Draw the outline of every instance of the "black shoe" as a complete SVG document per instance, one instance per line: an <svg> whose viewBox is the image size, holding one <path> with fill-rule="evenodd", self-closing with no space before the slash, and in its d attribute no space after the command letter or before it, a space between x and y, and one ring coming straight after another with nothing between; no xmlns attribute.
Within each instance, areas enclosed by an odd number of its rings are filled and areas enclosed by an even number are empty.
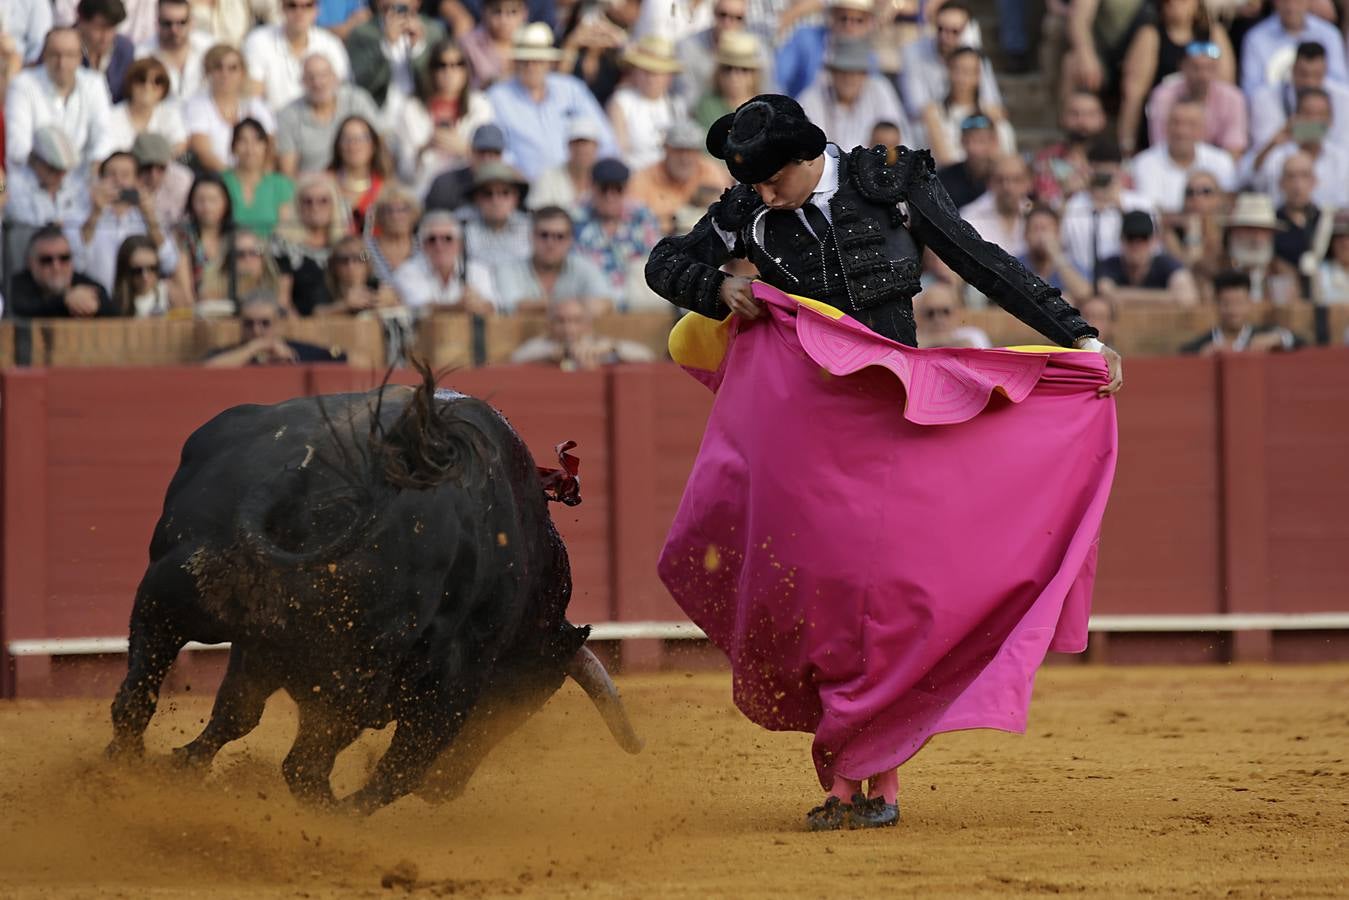
<svg viewBox="0 0 1349 900"><path fill-rule="evenodd" d="M834 796L830 796L823 805L811 809L806 815L807 829L813 832L842 829L848 821L852 812L853 807Z"/></svg>
<svg viewBox="0 0 1349 900"><path fill-rule="evenodd" d="M896 825L900 819L899 806L888 802L881 796L868 799L859 794L855 794L850 809L847 824L847 828L854 829L888 827Z"/></svg>

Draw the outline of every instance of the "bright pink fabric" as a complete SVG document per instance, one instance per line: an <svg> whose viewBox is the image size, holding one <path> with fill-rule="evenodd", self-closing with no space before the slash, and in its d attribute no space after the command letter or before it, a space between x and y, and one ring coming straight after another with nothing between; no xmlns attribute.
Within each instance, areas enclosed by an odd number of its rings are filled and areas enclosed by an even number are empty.
<svg viewBox="0 0 1349 900"><path fill-rule="evenodd" d="M1103 357L1094 353L907 348L879 337L851 319L833 320L764 285L755 284L772 315L733 325L729 349L717 373L690 371L718 394L698 457L660 560L659 574L683 609L731 659L736 704L749 718L768 729L813 731L816 769L826 790L836 773L859 780L907 761L935 733L979 726L1024 732L1033 678L1047 651L1084 650L1099 531L1115 463L1115 403L1094 393L1106 378Z"/></svg>

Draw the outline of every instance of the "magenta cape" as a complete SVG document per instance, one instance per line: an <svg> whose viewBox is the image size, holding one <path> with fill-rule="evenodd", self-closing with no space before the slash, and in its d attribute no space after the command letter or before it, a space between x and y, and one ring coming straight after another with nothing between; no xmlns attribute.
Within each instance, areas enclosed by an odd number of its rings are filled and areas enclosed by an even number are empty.
<svg viewBox="0 0 1349 900"><path fill-rule="evenodd" d="M980 727L1024 732L1034 677L1047 652L1085 650L1098 537L1116 459L1115 402L1095 394L1108 376L1100 353L1051 348L1008 350L913 349L886 340L833 309L755 283L771 314L759 320L684 318L671 335L672 355L717 394L703 441L659 562L660 577L685 612L731 660L736 705L766 729L813 731L815 767L826 789L836 773L855 780L895 768L938 732Z"/></svg>

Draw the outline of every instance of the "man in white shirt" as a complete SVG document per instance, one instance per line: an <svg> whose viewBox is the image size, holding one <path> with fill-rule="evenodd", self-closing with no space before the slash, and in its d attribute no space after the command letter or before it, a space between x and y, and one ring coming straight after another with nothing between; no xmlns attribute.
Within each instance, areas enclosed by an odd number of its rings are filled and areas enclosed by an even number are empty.
<svg viewBox="0 0 1349 900"><path fill-rule="evenodd" d="M36 129L27 165L11 166L7 174L9 200L5 210L5 221L36 228L54 221L62 226L77 225L84 220L86 212L86 183L82 175L78 157L60 126L49 125Z"/></svg>
<svg viewBox="0 0 1349 900"><path fill-rule="evenodd" d="M1227 151L1201 141L1205 126L1205 107L1197 101L1184 99L1174 103L1168 111L1166 125L1166 143L1154 145L1135 156L1132 162L1133 181L1138 191L1149 198L1156 209L1164 213L1179 212L1183 206L1185 185L1191 172L1205 170L1214 176L1223 191L1235 189L1236 175L1234 160Z"/></svg>
<svg viewBox="0 0 1349 900"><path fill-rule="evenodd" d="M976 200L960 209L960 216L971 224L983 239L999 246L1011 256L1019 257L1026 253L1025 215L1030 206L1032 180L1029 165L1018 155L1007 155L998 159L989 180L989 189Z"/></svg>
<svg viewBox="0 0 1349 900"><path fill-rule="evenodd" d="M889 121L899 126L903 143L916 145L910 124L892 84L886 77L872 71L871 45L864 41L838 41L829 49L823 69L801 95L799 101L807 116L824 130L828 138L844 148L865 146L877 121Z"/></svg>
<svg viewBox="0 0 1349 900"><path fill-rule="evenodd" d="M442 210L433 210L424 216L417 230L421 251L399 266L394 273L393 286L404 303L416 313L429 313L439 309L461 311L473 314L490 315L495 311L491 270L482 262L465 260L460 226L452 213Z"/></svg>
<svg viewBox="0 0 1349 900"><path fill-rule="evenodd" d="M216 42L210 34L192 29L191 8L187 0L159 0L155 37L137 46L136 53L138 58L152 56L158 59L168 70L170 81L170 96L183 101L191 97L201 88L204 75L203 61L206 53Z"/></svg>
<svg viewBox="0 0 1349 900"><path fill-rule="evenodd" d="M176 246L160 227L153 196L139 189L137 161L130 152L116 152L103 162L89 192L89 213L83 224L64 229L74 254L76 268L98 282L111 293L115 279L118 250L125 239L133 235L146 235L158 246L161 277L170 277L179 263Z"/></svg>
<svg viewBox="0 0 1349 900"><path fill-rule="evenodd" d="M316 26L318 0L282 0L283 24L258 26L249 34L242 48L254 89L262 95L274 113L304 94L302 79L304 59L318 53L328 59L339 82L348 80L350 73L348 54L342 42L329 32Z"/></svg>
<svg viewBox="0 0 1349 900"><path fill-rule="evenodd" d="M1064 250L1072 263L1094 277L1098 262L1120 254L1123 212L1140 210L1154 215L1156 211L1149 197L1122 187L1122 152L1117 140L1107 135L1099 135L1087 147L1088 187L1070 196L1064 206L1061 231Z"/></svg>
<svg viewBox="0 0 1349 900"><path fill-rule="evenodd" d="M1305 42L1298 45L1289 77L1277 83L1261 86L1250 99L1250 147L1259 149L1265 146L1283 129L1289 117L1294 113L1298 94L1304 89L1317 88L1325 91L1331 100L1332 120L1328 141L1338 146L1349 146L1349 86L1327 78L1328 64L1324 46L1315 42Z"/></svg>
<svg viewBox="0 0 1349 900"><path fill-rule="evenodd" d="M980 47L970 9L961 0L951 0L939 7L934 17L935 34L913 40L903 49L900 81L904 105L911 116L918 118L929 103L941 103L949 92L949 78L946 60L956 50L963 46ZM979 98L982 105L1001 108L1003 104L995 75L986 56L981 63Z"/></svg>
<svg viewBox="0 0 1349 900"><path fill-rule="evenodd" d="M42 66L22 71L11 80L5 105L6 157L10 164L17 165L26 162L31 151L36 130L44 125L55 124L62 126L82 164L90 165L101 160L107 151L108 133L106 122L112 108L106 81L101 74L81 68L82 51L78 33L72 28L57 28L49 32L44 48Z"/></svg>
<svg viewBox="0 0 1349 900"><path fill-rule="evenodd" d="M1312 197L1318 206L1340 208L1349 206L1349 149L1333 144L1327 139L1331 130L1332 112L1329 96L1325 91L1312 88L1299 93L1296 110L1280 134L1285 139L1263 149L1254 159L1255 185L1269 194L1277 207L1283 200L1279 184L1285 163L1290 156L1300 151L1307 153L1313 159L1317 185Z"/></svg>

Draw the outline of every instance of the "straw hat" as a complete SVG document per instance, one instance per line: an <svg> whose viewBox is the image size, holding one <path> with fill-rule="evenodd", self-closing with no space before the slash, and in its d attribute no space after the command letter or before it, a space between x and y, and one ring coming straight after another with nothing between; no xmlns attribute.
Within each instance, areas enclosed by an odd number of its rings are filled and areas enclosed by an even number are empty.
<svg viewBox="0 0 1349 900"><path fill-rule="evenodd" d="M874 12L874 7L873 0L830 0L826 5L830 9L840 8L841 9L849 9L869 13Z"/></svg>
<svg viewBox="0 0 1349 900"><path fill-rule="evenodd" d="M621 62L651 72L667 74L678 73L682 68L676 56L673 42L667 38L653 34L645 36L634 44L630 44L623 54Z"/></svg>
<svg viewBox="0 0 1349 900"><path fill-rule="evenodd" d="M760 43L754 35L745 31L724 32L719 41L715 58L716 65L735 68L754 69L762 69L763 63Z"/></svg>
<svg viewBox="0 0 1349 900"><path fill-rule="evenodd" d="M1224 227L1240 227L1263 228L1271 230L1284 230L1284 225L1278 221L1272 199L1267 194L1253 193L1241 193L1237 196L1231 212L1223 221Z"/></svg>
<svg viewBox="0 0 1349 900"><path fill-rule="evenodd" d="M546 23L534 22L526 25L517 30L513 38L512 59L519 61L556 61L562 58L562 51L554 46L554 35L552 30Z"/></svg>

